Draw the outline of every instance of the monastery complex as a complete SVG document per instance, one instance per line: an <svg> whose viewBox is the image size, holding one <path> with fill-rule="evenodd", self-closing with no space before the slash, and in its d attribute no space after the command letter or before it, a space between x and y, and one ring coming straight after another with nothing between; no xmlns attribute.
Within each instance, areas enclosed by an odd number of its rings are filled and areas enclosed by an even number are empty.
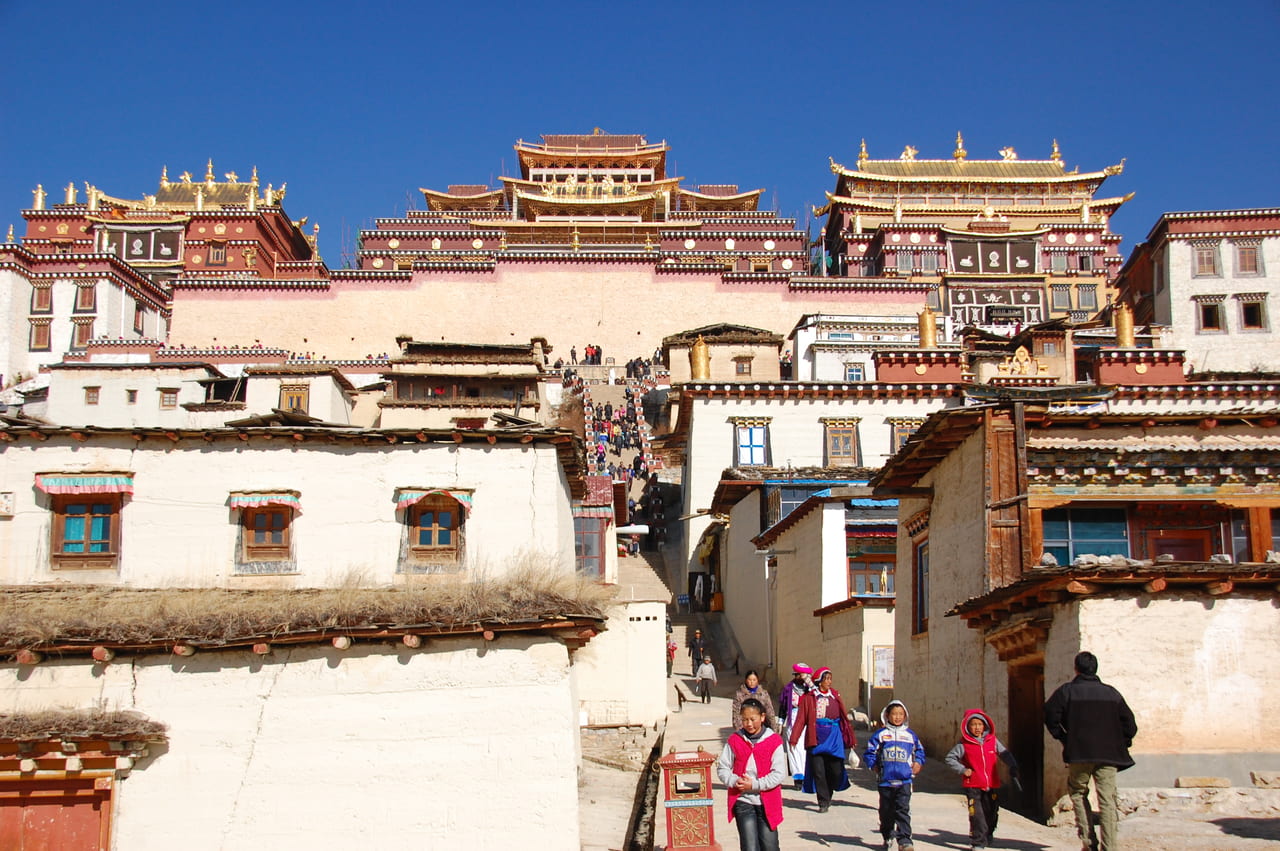
<svg viewBox="0 0 1280 851"><path fill-rule="evenodd" d="M422 207L363 229L350 268L332 268L318 252L318 226L285 210L287 187L230 172L162 174L155 191L37 186L0 256L0 841L61 849L405 846L405 837L441 838L441 846L581 848L583 737L600 730L662 731L670 694L689 687L663 671L668 642L703 629L725 680L753 668L774 692L800 659L836 669L847 703L874 719L891 698L903 698L930 753L949 749L966 706L984 705L1024 770L1003 804L1042 820L1066 791L1059 748L1044 732L1043 701L1086 648L1133 706L1140 732L1121 784L1164 788L1191 774L1245 787L1256 772L1279 772L1280 498L1280 208L1168 212L1126 253L1110 223L1126 200L1123 162L1069 166L1055 140L1039 160L1006 148L987 160L969 153L960 134L934 159L911 147L880 160L863 143L814 190L814 232L759 206L763 191L669 174L668 143L599 131L515 142L519 172L497 182L422 189ZM1205 721L1218 710L1234 719L1227 731Z"/></svg>

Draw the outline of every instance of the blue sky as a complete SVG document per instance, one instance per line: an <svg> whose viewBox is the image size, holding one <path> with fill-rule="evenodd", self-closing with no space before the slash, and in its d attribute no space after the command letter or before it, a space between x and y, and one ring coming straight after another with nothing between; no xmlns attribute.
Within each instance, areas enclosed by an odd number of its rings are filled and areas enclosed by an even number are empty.
<svg viewBox="0 0 1280 851"><path fill-rule="evenodd" d="M256 164L263 182L288 183L287 212L321 224L321 253L334 269L358 228L422 203L417 187L488 182L514 170L513 141L597 128L670 142L669 167L691 183L730 183L767 190L764 204L801 219L834 186L826 157L852 165L864 136L873 157L895 157L909 143L925 158L949 157L957 129L963 132L970 158L994 158L1008 144L1024 158L1044 157L1056 137L1068 166L1091 172L1126 158L1126 172L1104 184L1104 194L1137 193L1112 223L1130 245L1142 240L1163 211L1280 205L1279 115L1274 93L1280 82L1280 2L1241 0L1215 5L1185 2L969 3L615 3L257 2L187 3L0 0L5 90L0 116L0 227L19 222L38 182L58 201L68 180L92 183L111 196L135 198L155 190L161 166L200 175L211 156L218 176L234 169L243 179Z"/></svg>

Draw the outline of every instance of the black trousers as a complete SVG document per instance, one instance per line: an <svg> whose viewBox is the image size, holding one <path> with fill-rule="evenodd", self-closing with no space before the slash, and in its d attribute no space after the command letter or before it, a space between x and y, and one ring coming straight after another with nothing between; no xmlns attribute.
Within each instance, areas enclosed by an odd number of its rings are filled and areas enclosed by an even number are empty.
<svg viewBox="0 0 1280 851"><path fill-rule="evenodd" d="M835 788L839 783L844 770L844 763L841 757L828 754L814 754L811 750L807 755L819 806L825 806L830 804Z"/></svg>
<svg viewBox="0 0 1280 851"><path fill-rule="evenodd" d="M912 785L908 783L898 787L886 786L878 787L879 801L880 833L886 839L895 837L900 844L911 842L911 826L910 803L912 791Z"/></svg>
<svg viewBox="0 0 1280 851"><path fill-rule="evenodd" d="M987 790L970 788L965 790L968 806L970 829L970 840L972 845L983 846L990 845L997 825L999 808L997 789Z"/></svg>

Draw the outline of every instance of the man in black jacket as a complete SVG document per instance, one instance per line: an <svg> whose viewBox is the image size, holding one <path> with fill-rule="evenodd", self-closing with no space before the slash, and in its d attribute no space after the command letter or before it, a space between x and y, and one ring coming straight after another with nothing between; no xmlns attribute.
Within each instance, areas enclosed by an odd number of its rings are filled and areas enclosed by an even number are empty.
<svg viewBox="0 0 1280 851"><path fill-rule="evenodd" d="M688 651L691 658L691 666L692 676L696 677L698 668L702 661L709 653L710 648L708 642L703 637L701 630L695 629L693 641L689 642Z"/></svg>
<svg viewBox="0 0 1280 851"><path fill-rule="evenodd" d="M1117 840L1116 773L1135 764L1128 750L1137 731L1135 718L1123 697L1116 689L1101 682L1097 675L1098 661L1095 655L1085 650L1074 657L1075 678L1059 687L1044 705L1045 725L1052 736L1063 744L1063 757L1068 769L1068 787L1075 811L1078 833L1084 850L1117 851ZM1101 845L1095 846L1088 797L1089 783L1092 778L1098 796Z"/></svg>

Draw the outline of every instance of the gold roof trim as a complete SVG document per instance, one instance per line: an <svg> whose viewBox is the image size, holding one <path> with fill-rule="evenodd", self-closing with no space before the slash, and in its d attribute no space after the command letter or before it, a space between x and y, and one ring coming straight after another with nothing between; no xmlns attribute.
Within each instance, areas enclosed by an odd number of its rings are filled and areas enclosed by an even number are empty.
<svg viewBox="0 0 1280 851"><path fill-rule="evenodd" d="M1073 204L1059 205L990 205L985 203L944 205L930 205L906 204L900 206L903 212L958 213L983 212L989 205L996 211L1017 214L1024 217L1046 212L1062 213L1066 212L1079 213L1085 204L1092 210L1100 208L1117 207L1132 199L1135 193L1131 192L1123 196L1099 199L1094 199ZM853 198L848 196L838 196L826 191L828 202L827 207L839 206L893 213L898 204L892 203L883 203Z"/></svg>

